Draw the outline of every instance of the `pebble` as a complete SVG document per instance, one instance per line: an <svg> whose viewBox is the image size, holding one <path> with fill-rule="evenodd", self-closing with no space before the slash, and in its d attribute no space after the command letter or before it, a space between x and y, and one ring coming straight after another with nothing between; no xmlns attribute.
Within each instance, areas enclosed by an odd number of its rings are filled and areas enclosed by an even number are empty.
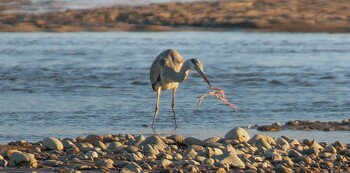
<svg viewBox="0 0 350 173"><path fill-rule="evenodd" d="M122 172L127 170L132 172L134 173L138 173L142 172L142 168L137 164L134 162L129 162L131 163L126 164L123 168Z"/></svg>
<svg viewBox="0 0 350 173"><path fill-rule="evenodd" d="M43 165L44 165L52 167L56 167L60 165L63 165L63 162L62 161L52 160L45 160L43 161Z"/></svg>
<svg viewBox="0 0 350 173"><path fill-rule="evenodd" d="M193 145L206 146L206 143L199 139L192 137L186 137L183 142L188 145Z"/></svg>
<svg viewBox="0 0 350 173"><path fill-rule="evenodd" d="M247 142L250 138L250 136L246 130L240 127L237 127L230 130L230 131L226 133L224 138L226 139L230 139L237 140L240 142Z"/></svg>
<svg viewBox="0 0 350 173"><path fill-rule="evenodd" d="M295 139L289 139L284 136L275 139L269 136L257 134L247 141L241 142L235 139L225 139L217 137L209 138L203 141L196 138L173 135L165 138L155 135L145 138L140 136L128 135L111 135L108 137L79 137L77 141L65 138L61 140L64 150L50 149L41 142L36 143L20 142L13 142L11 147L2 149L0 157L0 166L4 169L9 166L16 167L40 168L59 170L69 167L74 167L74 169L85 170L120 172L214 172L222 171L229 172L235 171L240 172L290 172L294 171L298 172L303 171L324 172L325 170L337 172L348 172L348 166L350 154L350 150L348 146L338 141L331 145L326 143L318 143L314 140L305 139L301 142ZM163 152L157 148L164 148ZM22 147L28 145L28 149ZM40 150L33 150L36 148Z"/></svg>
<svg viewBox="0 0 350 173"><path fill-rule="evenodd" d="M44 146L48 148L48 149L60 151L64 149L64 147L62 143L62 142L55 138L51 137L45 137L42 142Z"/></svg>
<svg viewBox="0 0 350 173"><path fill-rule="evenodd" d="M163 159L159 161L159 166L160 164L161 168L165 169L166 168L173 163L171 162L173 161L171 161L167 159Z"/></svg>
<svg viewBox="0 0 350 173"><path fill-rule="evenodd" d="M98 158L98 153L95 151L89 151L85 154L89 157L92 158Z"/></svg>
<svg viewBox="0 0 350 173"><path fill-rule="evenodd" d="M37 167L37 161L34 156L33 154L27 153L17 152L15 152L11 154L10 159L10 164L8 164L12 167L17 166L29 166L35 168Z"/></svg>
<svg viewBox="0 0 350 173"><path fill-rule="evenodd" d="M242 161L235 153L231 152L226 152L222 154L217 156L213 156L213 159L217 159L218 161L219 162L223 164L227 164L232 166L238 168L244 169L245 168L245 164Z"/></svg>
<svg viewBox="0 0 350 173"><path fill-rule="evenodd" d="M96 166L100 168L104 168L102 167L109 169L114 168L113 163L114 165L114 161L111 159L99 159L101 160L97 160L95 163L95 167Z"/></svg>

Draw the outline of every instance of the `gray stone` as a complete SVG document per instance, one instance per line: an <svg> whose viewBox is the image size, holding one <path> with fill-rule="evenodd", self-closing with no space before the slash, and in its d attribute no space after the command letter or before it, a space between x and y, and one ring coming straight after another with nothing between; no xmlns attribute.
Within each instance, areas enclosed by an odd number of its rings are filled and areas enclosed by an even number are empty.
<svg viewBox="0 0 350 173"><path fill-rule="evenodd" d="M311 148L302 150L301 154L308 155L315 154L313 155L318 156L320 151L319 150L319 149L312 147Z"/></svg>
<svg viewBox="0 0 350 173"><path fill-rule="evenodd" d="M34 156L33 154L18 152L14 152L10 157L10 165L11 167L16 166L30 166L34 168L38 167L37 166L37 161Z"/></svg>
<svg viewBox="0 0 350 173"><path fill-rule="evenodd" d="M148 137L143 141L141 142L139 146L146 146L147 144L152 145L160 151L164 152L166 147L166 145L161 139L161 138L156 135L151 135L153 136Z"/></svg>
<svg viewBox="0 0 350 173"><path fill-rule="evenodd" d="M0 159L0 166L4 167L8 166L8 161L4 159Z"/></svg>
<svg viewBox="0 0 350 173"><path fill-rule="evenodd" d="M202 164L203 162L203 164L212 165L215 163L214 159L210 158L205 158L207 159L203 160Z"/></svg>
<svg viewBox="0 0 350 173"><path fill-rule="evenodd" d="M48 148L48 149L60 151L64 149L62 142L55 138L51 137L45 137L42 142L44 146Z"/></svg>
<svg viewBox="0 0 350 173"><path fill-rule="evenodd" d="M45 160L43 161L43 165L44 165L52 167L56 167L60 165L63 165L63 162L62 161L52 160Z"/></svg>
<svg viewBox="0 0 350 173"><path fill-rule="evenodd" d="M237 140L240 142L246 142L250 139L250 135L248 133L245 129L238 127L231 129L230 131L226 133L224 138L226 139L230 139Z"/></svg>
<svg viewBox="0 0 350 173"><path fill-rule="evenodd" d="M92 158L98 158L98 153L95 151L89 151L85 154L89 157Z"/></svg>
<svg viewBox="0 0 350 173"><path fill-rule="evenodd" d="M206 143L199 139L192 137L187 137L184 139L184 143L188 145L194 145L205 146L206 144Z"/></svg>
<svg viewBox="0 0 350 173"><path fill-rule="evenodd" d="M159 161L159 163L160 167L164 169L168 167L168 166L172 164L172 161L165 159L163 159Z"/></svg>
<svg viewBox="0 0 350 173"><path fill-rule="evenodd" d="M255 146L260 147L264 147L266 149L271 149L272 148L270 144L266 141L264 140L266 139L261 138L257 140L254 144Z"/></svg>
<svg viewBox="0 0 350 173"><path fill-rule="evenodd" d="M337 151L334 147L330 145L330 146L325 147L323 151L323 152L336 153L337 153Z"/></svg>
<svg viewBox="0 0 350 173"><path fill-rule="evenodd" d="M153 147L149 144L146 144L142 149L143 154L147 156L157 156L159 154L159 150L158 149Z"/></svg>
<svg viewBox="0 0 350 173"><path fill-rule="evenodd" d="M299 157L303 156L301 153L293 149L289 151L288 154L289 157L299 158Z"/></svg>
<svg viewBox="0 0 350 173"><path fill-rule="evenodd" d="M184 154L186 155L188 159L194 159L196 157L198 153L192 148L191 148Z"/></svg>
<svg viewBox="0 0 350 173"><path fill-rule="evenodd" d="M74 143L69 140L65 140L67 139L63 140L62 139L62 143L65 149L67 150L68 149L72 149L70 148L76 147Z"/></svg>
<svg viewBox="0 0 350 173"><path fill-rule="evenodd" d="M205 142L207 144L217 143L221 140L223 139L219 137L211 137L206 139L202 142Z"/></svg>
<svg viewBox="0 0 350 173"><path fill-rule="evenodd" d="M309 147L311 147L321 150L323 150L323 147L319 144L315 141L317 140L312 140L309 145Z"/></svg>
<svg viewBox="0 0 350 173"><path fill-rule="evenodd" d="M261 140L265 141L271 145L276 145L276 144L275 140L271 137L267 135L261 134L257 134L255 135L251 138L250 139L249 141L248 139L248 143L252 145L256 143L259 139L263 139Z"/></svg>
<svg viewBox="0 0 350 173"><path fill-rule="evenodd" d="M219 163L231 165L235 167L243 169L245 168L245 164L242 161L235 153L231 152L226 152L222 154L217 156L213 156L213 159L217 159Z"/></svg>
<svg viewBox="0 0 350 173"><path fill-rule="evenodd" d="M123 145L119 142L113 141L115 142L112 142L108 145L107 150L107 151L112 152L118 153L119 152L124 149Z"/></svg>
<svg viewBox="0 0 350 173"><path fill-rule="evenodd" d="M75 145L81 150L79 151L87 152L85 151L90 151L92 147L93 148L94 148L92 144L85 142L81 142L83 143L79 143Z"/></svg>
<svg viewBox="0 0 350 173"><path fill-rule="evenodd" d="M136 173L142 172L142 168L137 164L135 162L131 162L129 163L123 167L123 170L125 170L125 169L130 171Z"/></svg>
<svg viewBox="0 0 350 173"><path fill-rule="evenodd" d="M142 159L136 155L137 154L131 153L129 159L131 162L139 161Z"/></svg>
<svg viewBox="0 0 350 173"><path fill-rule="evenodd" d="M114 168L113 163L114 165L114 161L110 159L100 159L102 160L98 160L95 162L95 166L97 166L99 168L107 168L109 169Z"/></svg>
<svg viewBox="0 0 350 173"><path fill-rule="evenodd" d="M185 137L181 135L172 135L167 138L169 138L173 140L177 143L181 143L180 144L184 143L184 141Z"/></svg>
<svg viewBox="0 0 350 173"><path fill-rule="evenodd" d="M101 150L106 151L107 147L102 141L95 141L93 144L94 148L95 147L101 148Z"/></svg>

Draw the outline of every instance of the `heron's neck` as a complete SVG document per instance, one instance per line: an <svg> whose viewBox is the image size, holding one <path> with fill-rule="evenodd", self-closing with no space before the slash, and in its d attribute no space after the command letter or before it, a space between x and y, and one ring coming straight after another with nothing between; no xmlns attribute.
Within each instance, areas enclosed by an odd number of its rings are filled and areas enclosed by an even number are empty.
<svg viewBox="0 0 350 173"><path fill-rule="evenodd" d="M190 63L192 63L188 60L186 60L183 64L179 72L174 71L168 75L168 76L171 81L178 82L182 82L187 79L188 73L189 69L190 71Z"/></svg>

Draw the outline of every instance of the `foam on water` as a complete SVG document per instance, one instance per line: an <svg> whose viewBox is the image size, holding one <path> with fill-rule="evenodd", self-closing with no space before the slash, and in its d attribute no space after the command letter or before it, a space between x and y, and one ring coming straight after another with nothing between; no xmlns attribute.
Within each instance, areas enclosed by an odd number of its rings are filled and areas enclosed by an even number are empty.
<svg viewBox="0 0 350 173"><path fill-rule="evenodd" d="M159 33L149 32L133 33L117 32L107 32L105 33L0 33L0 118L0 143L23 139L34 141L41 140L44 136L71 137L93 133L102 134L132 133L139 134L153 134L152 129L143 126L151 124L155 103L155 96L149 83L149 68L154 58L158 53L167 48L177 49L186 58L199 57L204 65L204 69L213 86L224 89L228 99L238 107L239 112L237 113L213 97L206 98L199 109L196 105L199 97L210 90L198 75L194 73L177 89L176 108L179 127L176 133L202 138L214 135L222 136L233 127L255 124L270 124L277 121L282 123L295 119L329 121L338 121L349 117L350 107L349 95L350 85L350 34L304 34L225 32L163 32ZM173 123L171 111L171 92L162 92L159 118L156 125L159 134L173 134ZM317 132L287 132L299 138L314 136L318 139L333 141L343 137L344 142L348 142L347 133L339 132L323 133ZM271 133L277 136L286 132Z"/></svg>

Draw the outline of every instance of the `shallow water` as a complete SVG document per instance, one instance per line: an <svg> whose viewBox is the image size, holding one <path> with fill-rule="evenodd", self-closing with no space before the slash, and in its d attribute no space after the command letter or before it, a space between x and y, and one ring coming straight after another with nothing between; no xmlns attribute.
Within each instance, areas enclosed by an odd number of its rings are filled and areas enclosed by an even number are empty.
<svg viewBox="0 0 350 173"><path fill-rule="evenodd" d="M281 123L294 119L329 121L338 121L349 117L350 107L350 34L299 34L277 33L213 32L113 32L93 33L0 33L0 50L0 143L23 139L33 141L41 140L44 136L67 137L90 134L108 134L129 133L149 135L153 133L150 127L143 127L151 124L156 99L149 83L149 68L154 58L158 53L167 48L177 49L186 58L199 57L213 86L224 89L229 100L236 104L239 110L237 113L212 96L204 100L201 107L197 109L197 102L200 96L208 92L208 87L200 77L193 72L177 91L176 104L178 125L177 134L189 135L203 139L210 136L222 136L233 127L255 124L270 124L277 121ZM172 134L174 126L171 111L171 91L162 92L159 116L156 125L158 134ZM286 135L300 139L308 137L313 137L321 141L334 141L340 139L345 142L350 142L349 132L288 132L268 133L274 136ZM257 133L250 129L251 134Z"/></svg>

